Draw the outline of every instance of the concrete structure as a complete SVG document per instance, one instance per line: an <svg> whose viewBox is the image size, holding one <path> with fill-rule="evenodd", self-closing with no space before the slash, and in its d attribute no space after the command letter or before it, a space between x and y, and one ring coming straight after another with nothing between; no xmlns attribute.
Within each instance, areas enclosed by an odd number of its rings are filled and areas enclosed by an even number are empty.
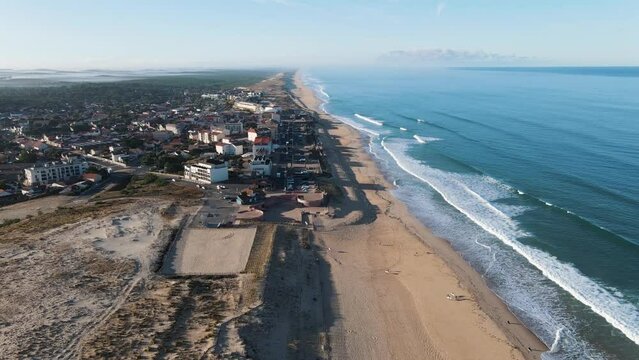
<svg viewBox="0 0 639 360"><path fill-rule="evenodd" d="M66 182L67 180L80 177L85 173L89 166L86 161L79 159L72 159L72 160L60 162L51 162L41 165L37 165L30 168L24 169L25 181L25 185L30 186L44 184L49 184L60 181Z"/></svg>
<svg viewBox="0 0 639 360"><path fill-rule="evenodd" d="M200 183L209 184L228 180L228 168L227 163L224 162L215 164L207 163L188 164L184 165L184 176L186 180L188 180Z"/></svg>

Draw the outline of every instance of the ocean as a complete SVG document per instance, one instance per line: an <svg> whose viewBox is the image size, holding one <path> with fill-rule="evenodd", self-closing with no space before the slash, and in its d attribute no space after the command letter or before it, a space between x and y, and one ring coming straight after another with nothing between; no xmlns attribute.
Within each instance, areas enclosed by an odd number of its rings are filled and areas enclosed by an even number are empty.
<svg viewBox="0 0 639 360"><path fill-rule="evenodd" d="M389 179L397 184L394 195L405 202L413 214L438 235L446 239L484 277L491 288L525 324L547 344L551 350L543 354L543 359L639 359L639 68L583 68L529 68L385 69L309 69L304 72L304 79L324 102L323 109L369 136L369 149Z"/></svg>

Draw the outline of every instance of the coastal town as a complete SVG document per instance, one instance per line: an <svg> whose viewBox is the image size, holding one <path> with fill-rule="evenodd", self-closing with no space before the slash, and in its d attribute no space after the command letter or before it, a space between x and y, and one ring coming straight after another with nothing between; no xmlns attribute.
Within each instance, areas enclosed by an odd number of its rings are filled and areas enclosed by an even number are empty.
<svg viewBox="0 0 639 360"><path fill-rule="evenodd" d="M299 72L268 73L256 82L213 89L181 89L168 98L144 104L119 105L116 113L104 103L82 102L60 108L27 107L1 115L3 147L0 219L0 268L4 274L0 294L0 347L7 358L83 358L319 359L340 358L473 358L476 353L491 359L538 359L546 347L518 321L453 249L417 222L401 203L394 201L386 190L391 188L362 146L361 135L320 110L318 97L304 85ZM454 347L461 340L473 346ZM424 323L447 325L425 328Z"/></svg>
<svg viewBox="0 0 639 360"><path fill-rule="evenodd" d="M313 133L313 125L317 118L312 113L293 106L291 98L284 96L269 96L242 86L214 93L191 94L174 104L167 102L119 110L129 114L127 122L112 123L100 104L85 104L79 109L64 109L57 113L54 109L26 109L22 112L0 114L0 121L5 149L1 158L0 199L5 204L56 194L77 195L109 185L109 176L114 173L143 174L149 173L192 182L207 187L215 183L228 182L293 191L313 192L317 188L313 179L324 172L321 161L322 150Z"/></svg>

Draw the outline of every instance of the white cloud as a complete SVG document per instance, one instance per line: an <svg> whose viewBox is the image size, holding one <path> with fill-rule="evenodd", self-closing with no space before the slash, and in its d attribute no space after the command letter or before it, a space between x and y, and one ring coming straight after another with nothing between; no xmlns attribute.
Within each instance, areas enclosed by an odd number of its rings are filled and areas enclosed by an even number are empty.
<svg viewBox="0 0 639 360"><path fill-rule="evenodd" d="M464 64L488 64L511 63L519 63L533 59L526 57L485 52L486 51L473 51L446 49L419 49L415 50L399 50L387 52L379 57L380 61L386 63L397 63L421 65Z"/></svg>

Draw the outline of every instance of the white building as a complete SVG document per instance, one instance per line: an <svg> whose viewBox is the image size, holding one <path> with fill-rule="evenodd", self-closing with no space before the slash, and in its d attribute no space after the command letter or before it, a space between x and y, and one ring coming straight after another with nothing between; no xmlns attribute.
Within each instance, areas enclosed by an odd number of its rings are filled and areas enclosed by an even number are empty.
<svg viewBox="0 0 639 360"><path fill-rule="evenodd" d="M239 101L234 103L233 107L238 110L244 110L249 111L255 113L261 113L263 110L262 106L258 104L247 102L243 102Z"/></svg>
<svg viewBox="0 0 639 360"><path fill-rule="evenodd" d="M89 167L88 163L84 160L76 159L75 160L59 162L51 162L40 165L34 166L30 168L24 169L25 179L25 185L30 186L44 184L48 184L59 181L66 181L73 178L78 178L84 174Z"/></svg>
<svg viewBox="0 0 639 360"><path fill-rule="evenodd" d="M178 126L177 124L173 123L169 123L164 126L164 127L166 131L169 131L179 136L182 133L183 125Z"/></svg>
<svg viewBox="0 0 639 360"><path fill-rule="evenodd" d="M215 143L221 141L225 138L225 136L224 132L217 130L212 130L210 131L206 130L202 130L198 132L198 136L197 138L198 142L204 143L206 144Z"/></svg>
<svg viewBox="0 0 639 360"><path fill-rule="evenodd" d="M252 142L254 142L258 135L257 131L255 129L251 128L247 131L248 136L248 140Z"/></svg>
<svg viewBox="0 0 639 360"><path fill-rule="evenodd" d="M242 155L243 153L243 145L235 144L234 144L228 139L224 139L220 142L216 143L216 152L220 154L227 155Z"/></svg>
<svg viewBox="0 0 639 360"><path fill-rule="evenodd" d="M272 164L271 160L267 157L263 156L255 156L252 160L250 164L250 169L253 176L270 176L272 171Z"/></svg>
<svg viewBox="0 0 639 360"><path fill-rule="evenodd" d="M215 164L206 163L188 164L184 165L184 176L186 180L188 180L206 184L210 184L218 182L227 181L228 179L228 166L224 161L223 163Z"/></svg>

